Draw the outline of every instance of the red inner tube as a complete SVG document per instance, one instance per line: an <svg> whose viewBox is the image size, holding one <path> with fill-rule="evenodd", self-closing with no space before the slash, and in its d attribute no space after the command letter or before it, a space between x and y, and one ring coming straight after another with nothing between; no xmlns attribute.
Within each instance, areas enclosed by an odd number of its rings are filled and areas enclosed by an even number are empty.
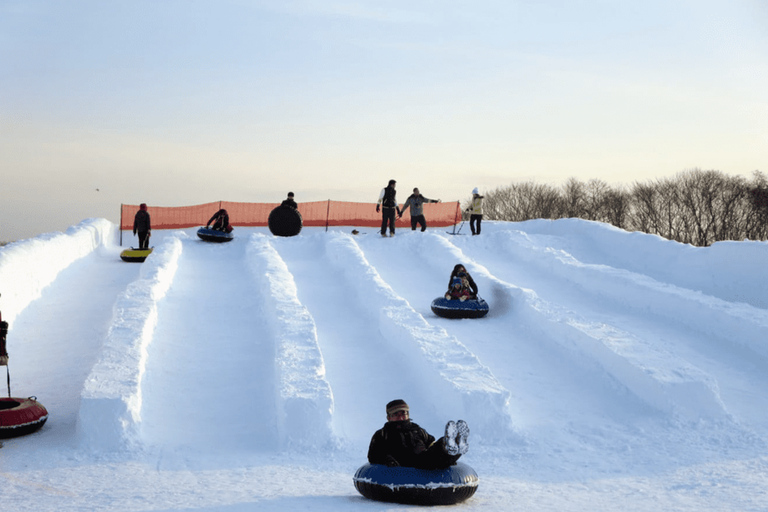
<svg viewBox="0 0 768 512"><path fill-rule="evenodd" d="M37 401L33 396L29 398L0 398L0 438L5 438L14 437L31 433L43 426L48 417L48 413L45 407Z"/></svg>

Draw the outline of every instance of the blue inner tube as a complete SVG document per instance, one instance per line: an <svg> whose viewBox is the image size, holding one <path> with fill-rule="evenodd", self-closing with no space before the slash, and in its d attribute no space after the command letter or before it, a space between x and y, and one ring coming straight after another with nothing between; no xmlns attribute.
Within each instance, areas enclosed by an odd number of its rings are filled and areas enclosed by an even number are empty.
<svg viewBox="0 0 768 512"><path fill-rule="evenodd" d="M470 299L464 301L456 300L451 300L440 297L433 300L431 304L431 309L436 315L447 318L480 318L486 315L489 311L489 305L479 296L476 300Z"/></svg>
<svg viewBox="0 0 768 512"><path fill-rule="evenodd" d="M378 464L365 464L358 469L353 479L356 489L367 498L379 501L421 505L450 505L464 501L474 495L478 486L478 475L469 465L458 463L445 469L429 470L407 467L390 467Z"/></svg>
<svg viewBox="0 0 768 512"><path fill-rule="evenodd" d="M201 227L197 232L198 237L205 241L221 243L222 242L229 242L234 238L232 234L233 233L229 233L204 227Z"/></svg>

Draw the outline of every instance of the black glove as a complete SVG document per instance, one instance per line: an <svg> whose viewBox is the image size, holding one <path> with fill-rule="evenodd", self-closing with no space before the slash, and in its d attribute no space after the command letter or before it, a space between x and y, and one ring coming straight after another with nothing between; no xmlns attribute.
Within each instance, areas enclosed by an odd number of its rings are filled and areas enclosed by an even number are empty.
<svg viewBox="0 0 768 512"><path fill-rule="evenodd" d="M402 215L400 209L396 207L396 209L398 216L401 216Z"/></svg>
<svg viewBox="0 0 768 512"><path fill-rule="evenodd" d="M380 206L378 203L376 206L376 212L379 213L380 211Z"/></svg>
<svg viewBox="0 0 768 512"><path fill-rule="evenodd" d="M400 466L400 465L396 459L393 456L389 455L386 458L386 465L389 467L396 467Z"/></svg>

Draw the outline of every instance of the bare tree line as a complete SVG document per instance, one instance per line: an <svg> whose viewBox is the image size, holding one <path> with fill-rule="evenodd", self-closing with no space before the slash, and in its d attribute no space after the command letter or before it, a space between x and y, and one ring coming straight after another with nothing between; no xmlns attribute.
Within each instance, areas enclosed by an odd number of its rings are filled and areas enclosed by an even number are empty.
<svg viewBox="0 0 768 512"><path fill-rule="evenodd" d="M751 179L726 175L720 171L695 169L679 173L671 178L664 178L617 188L597 179L583 182L571 177L560 188L530 181L497 188L485 194L483 209L485 220L521 221L535 219L579 218L608 223L629 231L639 231L698 246L707 246L717 241L730 240L766 240L768 236L768 181L762 173L755 171Z"/></svg>

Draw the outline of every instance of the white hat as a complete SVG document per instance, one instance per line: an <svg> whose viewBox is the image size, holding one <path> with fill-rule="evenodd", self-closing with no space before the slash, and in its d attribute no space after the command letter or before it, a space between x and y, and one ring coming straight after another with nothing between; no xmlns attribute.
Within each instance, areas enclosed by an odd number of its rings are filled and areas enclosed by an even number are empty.
<svg viewBox="0 0 768 512"><path fill-rule="evenodd" d="M474 194L479 194L479 189L476 187L475 187L472 192Z"/></svg>

